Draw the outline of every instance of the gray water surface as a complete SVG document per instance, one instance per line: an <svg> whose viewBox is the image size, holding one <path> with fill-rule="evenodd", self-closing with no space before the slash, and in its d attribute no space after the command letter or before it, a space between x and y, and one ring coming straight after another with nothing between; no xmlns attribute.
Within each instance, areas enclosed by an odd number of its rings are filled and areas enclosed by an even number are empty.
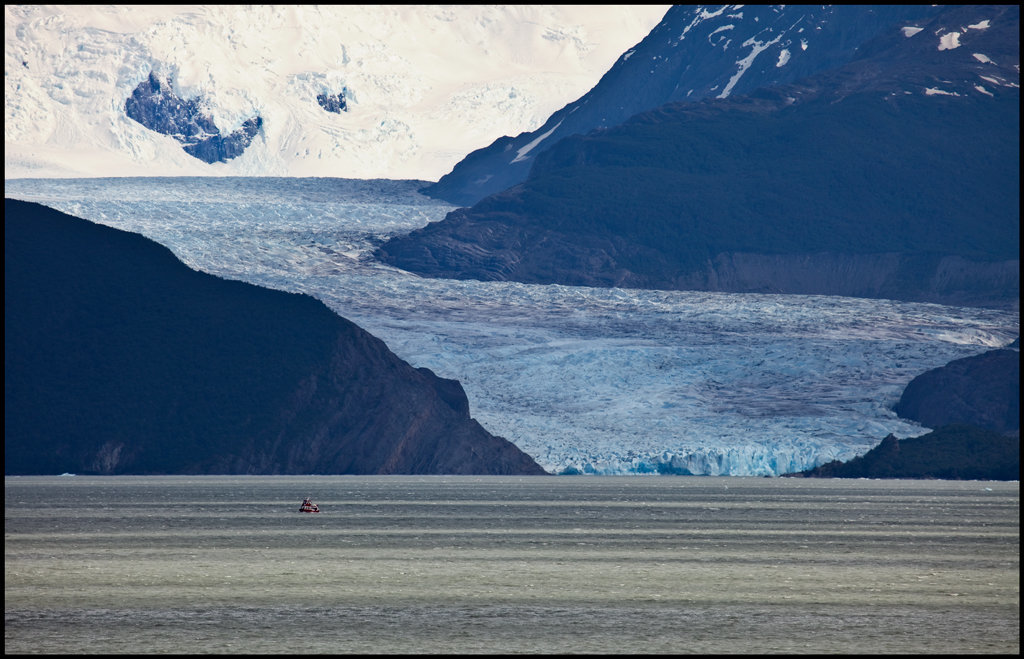
<svg viewBox="0 0 1024 659"><path fill-rule="evenodd" d="M23 653L1017 653L1019 649L1019 483L680 477L9 477L5 478L5 651ZM296 512L305 495L321 506L320 515Z"/></svg>

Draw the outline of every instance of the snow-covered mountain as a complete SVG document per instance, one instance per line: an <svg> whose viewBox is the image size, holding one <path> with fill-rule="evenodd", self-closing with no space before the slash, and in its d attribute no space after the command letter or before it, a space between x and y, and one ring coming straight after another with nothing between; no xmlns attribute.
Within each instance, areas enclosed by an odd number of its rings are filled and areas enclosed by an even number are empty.
<svg viewBox="0 0 1024 659"><path fill-rule="evenodd" d="M255 6L213 5L6 5L5 10L5 179L22 177L211 175L318 176L436 180L467 153L501 136L536 129L555 110L590 89L622 53L642 40L668 9L669 5L464 5L442 6L401 5ZM177 138L151 130L126 115L125 102L152 74L182 102L192 102L226 136L259 116L261 128L241 155L210 164L186 152Z"/></svg>

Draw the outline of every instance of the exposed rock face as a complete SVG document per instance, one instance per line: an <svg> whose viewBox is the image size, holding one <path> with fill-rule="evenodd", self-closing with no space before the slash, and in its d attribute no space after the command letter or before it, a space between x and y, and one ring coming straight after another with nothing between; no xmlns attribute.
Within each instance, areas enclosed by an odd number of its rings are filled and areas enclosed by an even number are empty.
<svg viewBox="0 0 1024 659"><path fill-rule="evenodd" d="M348 107L344 92L340 92L334 95L323 93L317 95L318 104L326 111L340 114L343 111L347 111Z"/></svg>
<svg viewBox="0 0 1024 659"><path fill-rule="evenodd" d="M763 88L744 96L664 105L609 129L568 137L535 156L528 180L449 214L446 219L385 243L376 254L389 265L432 277L666 289L846 295L969 305L1019 305L1019 75L1013 67L1019 59L1019 7L941 7L913 37L895 29L863 45L856 60L790 84ZM960 47L941 49L937 36L960 24L985 26L957 32ZM973 54L1000 53L1007 64L997 66Z"/></svg>
<svg viewBox="0 0 1024 659"><path fill-rule="evenodd" d="M184 144L183 149L189 154L208 163L223 162L240 156L251 144L253 139L259 132L262 127L262 118L258 116L244 121L241 127L226 136L214 135L193 143Z"/></svg>
<svg viewBox="0 0 1024 659"><path fill-rule="evenodd" d="M139 84L125 103L126 114L132 119L157 132L174 137L180 141L189 143L203 139L205 135L218 134L219 130L211 118L201 111L198 99L181 99L174 94L169 86L162 83L154 73L150 73L148 79Z"/></svg>
<svg viewBox="0 0 1024 659"><path fill-rule="evenodd" d="M380 341L309 296L274 291L190 270L164 248L140 236L84 221L36 204L5 199L5 474L95 473L102 474L543 474L542 468L508 441L491 435L469 416L468 401L460 384L403 362Z"/></svg>
<svg viewBox="0 0 1024 659"><path fill-rule="evenodd" d="M1018 350L1002 349L953 361L945 366L931 370L913 379L905 389L895 409L898 415L918 422L934 429L948 424L968 424L1003 434L1020 432L1020 354Z"/></svg>
<svg viewBox="0 0 1024 659"><path fill-rule="evenodd" d="M949 425L923 436L901 440L890 434L877 446L864 455L845 463L835 461L807 471L786 476L832 478L896 478L974 480L1018 480L1020 475L1020 450L1019 439L970 426Z"/></svg>
<svg viewBox="0 0 1024 659"><path fill-rule="evenodd" d="M169 84L163 83L151 72L149 78L138 85L125 103L126 115L151 130L173 137L183 144L183 149L191 155L208 163L225 162L242 154L262 128L262 118L258 116L246 120L240 128L227 135L222 135L211 117L203 113L198 99L181 99L174 94Z"/></svg>

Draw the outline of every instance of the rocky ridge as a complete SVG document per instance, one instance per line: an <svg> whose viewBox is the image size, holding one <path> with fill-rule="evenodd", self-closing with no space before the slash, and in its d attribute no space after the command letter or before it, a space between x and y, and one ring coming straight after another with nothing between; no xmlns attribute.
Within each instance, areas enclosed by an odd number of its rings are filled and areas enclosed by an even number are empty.
<svg viewBox="0 0 1024 659"><path fill-rule="evenodd" d="M425 187L423 193L466 207L526 180L539 155L563 138L614 127L631 117L669 103L742 96L762 87L783 85L846 64L861 55L866 45L883 33L909 26L921 26L941 9L925 5L777 5L715 6L678 5L671 7L659 24L638 44L625 52L592 90L555 113L538 129L502 138L469 154L436 183Z"/></svg>

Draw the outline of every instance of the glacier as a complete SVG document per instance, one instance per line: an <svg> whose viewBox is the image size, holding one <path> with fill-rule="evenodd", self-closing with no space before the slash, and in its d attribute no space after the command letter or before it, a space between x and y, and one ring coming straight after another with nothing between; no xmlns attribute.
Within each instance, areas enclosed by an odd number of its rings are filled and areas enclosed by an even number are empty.
<svg viewBox="0 0 1024 659"><path fill-rule="evenodd" d="M5 179L5 196L42 203L67 213L146 236L166 246L191 268L272 288L309 294L385 341L392 350L411 364L460 381L469 395L471 414L492 433L508 438L551 473L775 476L861 455L890 433L900 437L919 436L929 429L897 417L892 409L909 380L923 372L957 359L1007 345L1019 335L1019 311L836 297L636 290L426 279L375 262L370 255L379 242L441 219L455 207L419 194L424 180L234 177Z"/></svg>
<svg viewBox="0 0 1024 659"><path fill-rule="evenodd" d="M555 111L589 91L626 48L637 45L662 18L671 5L342 5L5 5L5 177L184 176L327 176L366 179L381 177L437 180L469 152L490 143L496 136L535 130ZM125 116L125 101L150 74L170 82L176 97L197 101L222 134L229 135L257 114L264 122L259 135L240 157L210 165L187 154L173 137L151 131ZM316 98L345 92L347 112L327 112Z"/></svg>

